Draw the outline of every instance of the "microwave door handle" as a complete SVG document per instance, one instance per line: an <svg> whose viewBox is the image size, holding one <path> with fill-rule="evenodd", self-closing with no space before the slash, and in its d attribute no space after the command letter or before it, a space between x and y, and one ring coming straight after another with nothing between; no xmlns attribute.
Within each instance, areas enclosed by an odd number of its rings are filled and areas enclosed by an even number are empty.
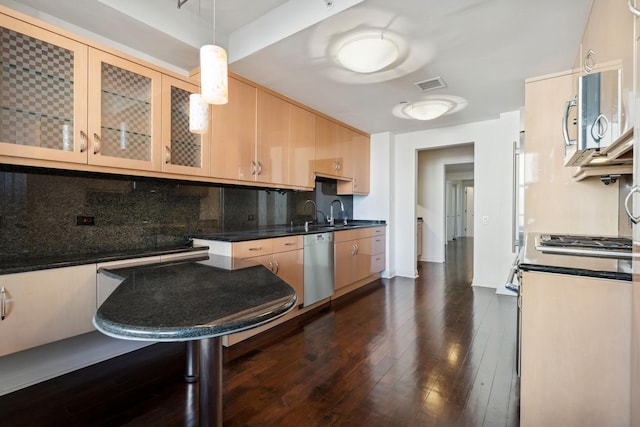
<svg viewBox="0 0 640 427"><path fill-rule="evenodd" d="M606 116L601 113L595 120L591 128L591 134L594 140L599 141L606 136L609 126L609 122Z"/></svg>
<svg viewBox="0 0 640 427"><path fill-rule="evenodd" d="M629 203L632 199L634 193L640 192L640 187L638 186L633 186L630 191L627 195L624 202L624 206L626 213L629 218L633 223L634 224L638 224L640 221L640 217L636 216L634 216L629 205Z"/></svg>
<svg viewBox="0 0 640 427"><path fill-rule="evenodd" d="M563 118L563 135L566 147L568 146L576 144L576 140L570 140L569 136L568 125L569 115L572 108L577 106L577 97L574 97L571 101L567 101L565 107L565 112Z"/></svg>

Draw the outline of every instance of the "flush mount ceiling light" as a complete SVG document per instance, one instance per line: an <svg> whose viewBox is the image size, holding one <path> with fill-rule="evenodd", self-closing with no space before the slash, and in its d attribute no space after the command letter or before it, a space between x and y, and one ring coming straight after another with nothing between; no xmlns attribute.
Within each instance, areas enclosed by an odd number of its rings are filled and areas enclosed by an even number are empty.
<svg viewBox="0 0 640 427"><path fill-rule="evenodd" d="M429 98L414 102L402 102L396 105L392 111L395 116L404 119L411 119L423 121L432 120L442 116L446 114L450 114L461 110L466 107L467 103L463 98L445 95L435 98Z"/></svg>
<svg viewBox="0 0 640 427"><path fill-rule="evenodd" d="M408 104L404 109L405 114L414 119L419 120L432 120L445 114L451 110L454 106L452 102L444 100L426 100Z"/></svg>
<svg viewBox="0 0 640 427"><path fill-rule="evenodd" d="M347 40L338 49L336 57L339 63L350 70L359 73L371 73L382 70L394 63L399 58L399 50L397 45L391 40L385 37L381 34L376 34L360 35Z"/></svg>

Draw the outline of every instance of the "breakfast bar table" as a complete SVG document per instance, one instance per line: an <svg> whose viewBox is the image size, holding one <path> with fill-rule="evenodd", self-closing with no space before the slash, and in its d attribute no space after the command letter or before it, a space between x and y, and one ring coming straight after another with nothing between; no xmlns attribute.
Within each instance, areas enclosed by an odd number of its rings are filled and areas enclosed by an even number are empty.
<svg viewBox="0 0 640 427"><path fill-rule="evenodd" d="M262 265L250 264L222 256L210 256L186 260L113 269L100 269L98 274L106 274L123 281L97 310L92 322L99 331L109 336L121 339L146 341L199 343L199 414L200 426L222 426L222 336L255 327L271 321L284 314L294 307L297 298L294 289ZM193 377L193 371L187 375Z"/></svg>

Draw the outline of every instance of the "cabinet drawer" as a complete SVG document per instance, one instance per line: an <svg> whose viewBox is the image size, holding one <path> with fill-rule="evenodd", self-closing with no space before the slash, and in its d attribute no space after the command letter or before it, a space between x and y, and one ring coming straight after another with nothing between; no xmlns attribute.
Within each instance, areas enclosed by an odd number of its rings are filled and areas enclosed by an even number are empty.
<svg viewBox="0 0 640 427"><path fill-rule="evenodd" d="M385 251L385 236L383 235L381 236L377 236L371 237L371 242L372 240L371 247L372 255L383 254Z"/></svg>
<svg viewBox="0 0 640 427"><path fill-rule="evenodd" d="M370 236L385 236L386 232L386 227L382 226L380 227L373 227L367 230L371 231L370 232Z"/></svg>
<svg viewBox="0 0 640 427"><path fill-rule="evenodd" d="M275 238L271 239L272 241L272 247L273 253L277 253L299 249L302 249L303 245L303 236L295 236Z"/></svg>
<svg viewBox="0 0 640 427"><path fill-rule="evenodd" d="M233 258L246 258L269 254L273 253L272 240L274 239L264 239L260 240L257 240L238 242L233 243L232 250L232 254Z"/></svg>
<svg viewBox="0 0 640 427"><path fill-rule="evenodd" d="M372 256L371 263L371 274L383 272L385 268L385 255L386 254L382 253L377 255Z"/></svg>
<svg viewBox="0 0 640 427"><path fill-rule="evenodd" d="M353 240L370 237L372 229L368 228L355 228L357 229L342 230L334 233L334 242L341 242Z"/></svg>

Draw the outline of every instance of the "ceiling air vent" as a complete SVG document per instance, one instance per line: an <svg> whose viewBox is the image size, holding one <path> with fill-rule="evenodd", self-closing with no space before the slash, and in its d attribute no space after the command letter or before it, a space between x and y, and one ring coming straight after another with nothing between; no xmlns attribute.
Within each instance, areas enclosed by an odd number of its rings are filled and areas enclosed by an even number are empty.
<svg viewBox="0 0 640 427"><path fill-rule="evenodd" d="M444 81L441 77L434 78L413 83L423 92L429 91L433 90L448 87Z"/></svg>

